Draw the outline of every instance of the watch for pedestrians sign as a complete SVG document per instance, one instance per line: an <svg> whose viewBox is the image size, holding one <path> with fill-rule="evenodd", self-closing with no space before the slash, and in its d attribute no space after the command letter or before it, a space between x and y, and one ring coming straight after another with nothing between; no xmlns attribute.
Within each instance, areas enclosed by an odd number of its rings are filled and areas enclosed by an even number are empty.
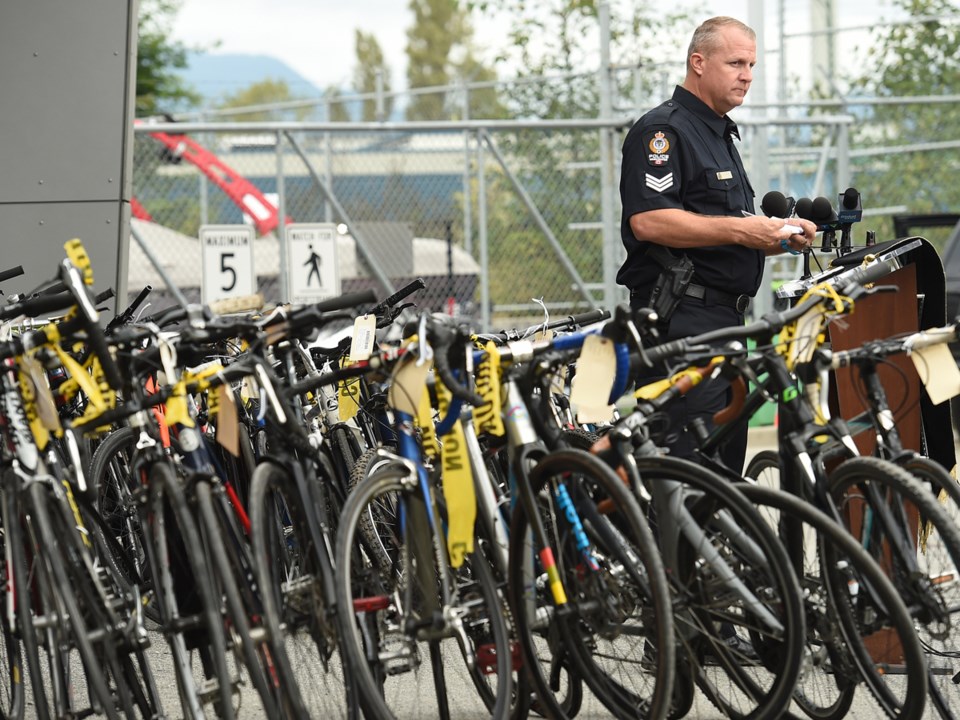
<svg viewBox="0 0 960 720"><path fill-rule="evenodd" d="M205 225L200 227L199 236L202 252L201 297L204 304L225 298L252 294L256 292L253 260L255 232L253 227L248 225Z"/></svg>
<svg viewBox="0 0 960 720"><path fill-rule="evenodd" d="M323 223L301 224L294 223L286 226L285 233L288 265L287 272L290 302L294 304L306 304L342 294L337 250L338 236L336 225L332 223Z"/></svg>

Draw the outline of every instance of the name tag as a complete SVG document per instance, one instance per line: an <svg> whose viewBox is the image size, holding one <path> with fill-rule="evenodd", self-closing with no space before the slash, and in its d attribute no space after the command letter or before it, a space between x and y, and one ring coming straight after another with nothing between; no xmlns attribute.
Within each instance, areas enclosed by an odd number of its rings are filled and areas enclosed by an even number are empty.
<svg viewBox="0 0 960 720"><path fill-rule="evenodd" d="M732 179L732 171L720 171L716 173L717 180L725 180Z"/></svg>

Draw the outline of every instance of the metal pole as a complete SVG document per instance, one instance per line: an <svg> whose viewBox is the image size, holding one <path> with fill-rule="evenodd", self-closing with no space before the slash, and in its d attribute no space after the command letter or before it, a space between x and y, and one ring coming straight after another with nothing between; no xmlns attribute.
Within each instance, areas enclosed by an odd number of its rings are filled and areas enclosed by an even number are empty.
<svg viewBox="0 0 960 720"><path fill-rule="evenodd" d="M150 249L135 226L131 223L130 231L133 237L151 264L160 276L168 289L181 307L186 308L190 304L179 288L169 276L166 272L163 266Z"/></svg>
<svg viewBox="0 0 960 720"><path fill-rule="evenodd" d="M464 159L463 192L464 202L463 206L464 222L464 249L472 255L473 249L472 224L473 220L472 215L471 172L471 150L470 143L472 134L468 131L464 131L463 135L464 141ZM469 99L469 88L467 83L464 79L463 88L463 119L467 120L470 116Z"/></svg>
<svg viewBox="0 0 960 720"><path fill-rule="evenodd" d="M289 286L287 252L285 233L286 218L285 213L285 198L284 175L282 157L282 133L276 132L276 160L278 203L278 222L276 230L280 251L279 258L280 298L281 302L287 302L289 297Z"/></svg>
<svg viewBox="0 0 960 720"><path fill-rule="evenodd" d="M482 144L477 137L477 163L478 203L479 225L478 230L480 249L480 280L481 326L485 332L491 329L490 297L490 277L489 254L487 227L487 213L485 171L485 156Z"/></svg>
<svg viewBox="0 0 960 720"><path fill-rule="evenodd" d="M600 147L602 252L603 262L603 305L610 310L616 305L617 284L616 278L619 243L615 233L615 227L619 227L619 222L615 222L614 185L613 181L614 171L612 165L614 154L612 150L613 133L611 127L604 127L599 130ZM600 119L606 120L612 118L612 94L610 50L610 7L607 1L600 3L599 9L601 58L599 71L600 89Z"/></svg>

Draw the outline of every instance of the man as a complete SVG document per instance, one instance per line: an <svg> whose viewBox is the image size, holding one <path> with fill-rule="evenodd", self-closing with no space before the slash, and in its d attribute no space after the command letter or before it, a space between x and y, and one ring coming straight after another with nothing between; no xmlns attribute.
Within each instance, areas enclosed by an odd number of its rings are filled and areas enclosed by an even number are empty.
<svg viewBox="0 0 960 720"><path fill-rule="evenodd" d="M666 267L686 256L692 264L692 278L668 318L661 318L661 335L664 340L692 335L743 322L748 298L755 296L761 282L765 255L804 250L812 245L817 227L810 221L791 217L788 223L803 230L795 235L782 218L770 218L754 214L754 193L733 140L740 134L727 113L742 104L752 81L752 69L756 62L756 36L752 29L731 17L713 17L696 28L688 50L685 80L670 99L638 119L624 141L621 178L622 220L620 233L628 255L618 274L617 282L629 288L631 308L658 307L655 289ZM721 382L705 383L671 408L671 453L692 458L696 438L686 430L691 419L699 417L709 424L713 414L727 404L728 385ZM746 429L724 452L724 461L741 472L746 446Z"/></svg>

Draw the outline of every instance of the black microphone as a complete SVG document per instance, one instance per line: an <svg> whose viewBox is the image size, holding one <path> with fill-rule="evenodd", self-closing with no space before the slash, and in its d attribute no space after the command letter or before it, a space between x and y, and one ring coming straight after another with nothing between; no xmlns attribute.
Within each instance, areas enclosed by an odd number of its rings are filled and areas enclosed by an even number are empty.
<svg viewBox="0 0 960 720"><path fill-rule="evenodd" d="M823 232L821 250L824 252L829 252L835 243L835 231L841 228L836 214L829 200L825 197L819 196L812 201L812 217L810 218L817 226L817 230Z"/></svg>
<svg viewBox="0 0 960 720"><path fill-rule="evenodd" d="M781 192L773 190L765 194L761 202L761 209L767 217L778 217L786 219L791 216L794 209L794 199L788 196L784 196Z"/></svg>
<svg viewBox="0 0 960 720"><path fill-rule="evenodd" d="M851 224L862 220L862 204L860 192L852 187L846 189L843 193L839 195L838 206L838 219L841 224Z"/></svg>
<svg viewBox="0 0 960 720"><path fill-rule="evenodd" d="M862 221L862 203L859 191L851 187L840 194L838 201L838 219L841 224L841 237L840 246L841 250L847 250L852 247L851 230L852 223Z"/></svg>

